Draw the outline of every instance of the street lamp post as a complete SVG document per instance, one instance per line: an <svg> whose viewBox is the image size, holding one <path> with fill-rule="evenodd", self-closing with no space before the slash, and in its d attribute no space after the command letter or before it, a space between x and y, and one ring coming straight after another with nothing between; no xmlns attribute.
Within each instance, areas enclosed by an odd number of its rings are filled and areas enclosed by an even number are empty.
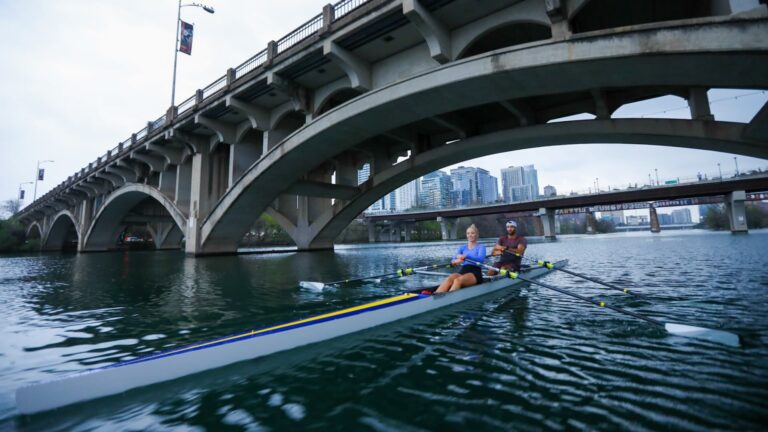
<svg viewBox="0 0 768 432"><path fill-rule="evenodd" d="M722 180L722 175L721 164L718 162L717 164L719 173L719 178L721 182Z"/></svg>
<svg viewBox="0 0 768 432"><path fill-rule="evenodd" d="M657 186L660 184L658 174L658 169L656 168L654 168L656 178L656 182Z"/></svg>
<svg viewBox="0 0 768 432"><path fill-rule="evenodd" d="M199 7L211 14L215 13L214 8L206 5L194 3L186 4L182 5L180 0L179 0L178 4L177 13L177 24L175 40L174 59L173 75L172 88L172 100L171 107L175 106L175 95L176 75L178 54L179 48L180 34L180 12L182 7L186 7L190 6L195 7Z"/></svg>
<svg viewBox="0 0 768 432"><path fill-rule="evenodd" d="M739 169L738 164L737 157L734 156L733 158L735 163L735 170L736 176L739 176Z"/></svg>
<svg viewBox="0 0 768 432"><path fill-rule="evenodd" d="M599 178L596 178L595 181L596 183L596 187L597 193L600 193L599 182Z"/></svg>
<svg viewBox="0 0 768 432"><path fill-rule="evenodd" d="M19 193L18 198L20 202L23 202L22 193L22 186L25 185L31 184L34 182L23 182L19 184Z"/></svg>
<svg viewBox="0 0 768 432"><path fill-rule="evenodd" d="M45 160L41 161L37 161L37 167L35 177L34 188L33 201L37 199L36 198L37 184L38 180L42 180L39 175L40 171L40 165L44 163L52 163L55 161L51 160Z"/></svg>

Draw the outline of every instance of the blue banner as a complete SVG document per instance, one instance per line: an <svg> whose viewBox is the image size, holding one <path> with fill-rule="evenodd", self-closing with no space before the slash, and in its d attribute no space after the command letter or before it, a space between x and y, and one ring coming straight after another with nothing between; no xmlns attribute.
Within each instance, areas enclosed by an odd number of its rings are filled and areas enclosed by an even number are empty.
<svg viewBox="0 0 768 432"><path fill-rule="evenodd" d="M186 54L191 55L193 38L193 24L187 23L181 20L180 40L179 47L179 51Z"/></svg>
<svg viewBox="0 0 768 432"><path fill-rule="evenodd" d="M44 169L39 169L38 172L38 181L43 181L44 179Z"/></svg>

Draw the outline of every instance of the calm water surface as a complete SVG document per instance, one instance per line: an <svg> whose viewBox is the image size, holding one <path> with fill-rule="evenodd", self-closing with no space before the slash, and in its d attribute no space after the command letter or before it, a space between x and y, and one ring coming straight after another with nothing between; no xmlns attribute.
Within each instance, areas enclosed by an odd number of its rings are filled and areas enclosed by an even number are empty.
<svg viewBox="0 0 768 432"><path fill-rule="evenodd" d="M528 255L551 259L570 258L570 268L648 294L647 300L605 290L557 271L543 281L661 319L735 331L745 336L745 345L738 349L672 336L644 322L595 307L536 286L511 289L506 296L404 322L340 340L251 361L35 416L19 416L13 394L19 386L113 363L131 357L382 298L436 280L424 276L315 292L299 288L298 280L333 280L350 276L383 273L405 265L421 265L447 261L456 243L338 246L336 252L255 255L189 259L177 252L148 252L0 257L0 430L361 430L540 430L544 429L651 430L759 430L768 422L768 231L753 231L747 235L690 231L653 234L643 233L561 238L558 242L531 244Z"/></svg>

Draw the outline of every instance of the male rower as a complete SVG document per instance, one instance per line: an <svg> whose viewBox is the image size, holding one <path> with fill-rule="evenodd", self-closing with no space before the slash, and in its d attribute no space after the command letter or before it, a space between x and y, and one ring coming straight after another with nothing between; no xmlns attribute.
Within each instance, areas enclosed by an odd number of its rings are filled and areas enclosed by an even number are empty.
<svg viewBox="0 0 768 432"><path fill-rule="evenodd" d="M517 223L510 219L506 224L507 235L499 238L492 251L493 256L500 256L499 260L492 266L498 269L504 269L511 270L518 273L520 270L522 258L527 247L527 239L523 236L517 234ZM490 276L496 275L499 271L489 270L487 274Z"/></svg>

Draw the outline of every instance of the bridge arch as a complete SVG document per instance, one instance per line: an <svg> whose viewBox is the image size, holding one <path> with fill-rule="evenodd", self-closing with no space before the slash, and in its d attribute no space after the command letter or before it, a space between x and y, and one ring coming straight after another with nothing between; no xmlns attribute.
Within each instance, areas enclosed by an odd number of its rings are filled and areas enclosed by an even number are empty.
<svg viewBox="0 0 768 432"><path fill-rule="evenodd" d="M33 221L27 228L24 236L28 239L38 239L42 241L43 234L43 230L40 225L37 221Z"/></svg>
<svg viewBox="0 0 768 432"><path fill-rule="evenodd" d="M678 0L674 1L662 0L649 0L645 1L627 0L588 0L578 8L570 20L571 26L574 33L578 33L643 24L727 14L731 13L729 3L722 1ZM718 9L717 3L722 3Z"/></svg>
<svg viewBox="0 0 768 432"><path fill-rule="evenodd" d="M80 228L77 220L71 212L67 210L62 210L51 218L51 225L42 242L41 249L49 251L58 250L76 250L81 240Z"/></svg>
<svg viewBox="0 0 768 432"><path fill-rule="evenodd" d="M183 212L167 197L155 188L144 184L133 184L125 185L108 196L106 200L101 206L83 240L82 251L101 251L106 250L114 246L117 238L124 225L123 221L128 212L149 197L157 202L168 212L174 223L165 234L180 239L177 231L183 233L187 224L187 219ZM157 245L158 239L153 237Z"/></svg>
<svg viewBox="0 0 768 432"><path fill-rule="evenodd" d="M362 94L364 92L348 87L344 87L335 90L335 91L329 94L323 99L318 102L318 107L315 114L317 116L321 115L342 104Z"/></svg>
<svg viewBox="0 0 768 432"><path fill-rule="evenodd" d="M511 151L541 147L599 143L608 145L622 144L659 145L696 149L704 149L716 151L731 147L744 149L745 144L740 137L746 125L727 122L694 122L676 119L616 119L612 120L588 120L550 123L523 128L514 128L476 136L414 156L412 161L395 165L372 178L367 188L343 206L335 209L328 219L319 219L310 231L316 236L308 242L323 247L331 243L360 214L382 197L407 183L435 170L466 160L470 151L473 158Z"/></svg>
<svg viewBox="0 0 768 432"><path fill-rule="evenodd" d="M767 88L768 78L755 64L765 64L765 47L759 36L768 29L768 23L763 20L752 23L730 22L706 26L690 25L626 28L614 32L585 35L564 40L552 40L502 49L453 62L365 93L296 130L272 148L225 194L202 224L199 253L233 252L253 220L243 215L263 213L275 199L317 166L359 146L368 146L360 151L377 151L376 145L389 136L391 131L413 125L420 121L440 124L469 138L484 132L481 128L463 124L470 110L497 104L528 118L528 123L520 122L519 134L529 133L550 119L584 111L583 106L607 105L596 89L626 89L630 98L640 99L632 92L650 88L720 87L725 88ZM728 143L727 151L758 157L768 157L768 145L743 137L744 125L728 127L716 122L682 120L660 136L690 138L677 140L692 148L723 150L722 143ZM562 133L561 141L552 139L549 145L560 143L600 142L608 137L619 142L636 142L624 137L631 131L641 134L657 133L649 123L637 123L639 130L623 120L609 120L603 115L593 124L600 129ZM524 114L524 106L530 99L584 94L587 99L569 104L570 113L550 111L544 116ZM414 162L403 163L404 167L430 164L428 159L419 159L420 145L411 147L416 151ZM462 160L480 155L473 150L465 154ZM504 129L502 125L492 125L492 131ZM645 143L660 143L656 139L647 138ZM725 132L739 135L718 137ZM711 68L710 64L720 64L721 68ZM344 209L334 207L336 214ZM393 189L404 182L390 185ZM429 151L422 156L435 155Z"/></svg>

